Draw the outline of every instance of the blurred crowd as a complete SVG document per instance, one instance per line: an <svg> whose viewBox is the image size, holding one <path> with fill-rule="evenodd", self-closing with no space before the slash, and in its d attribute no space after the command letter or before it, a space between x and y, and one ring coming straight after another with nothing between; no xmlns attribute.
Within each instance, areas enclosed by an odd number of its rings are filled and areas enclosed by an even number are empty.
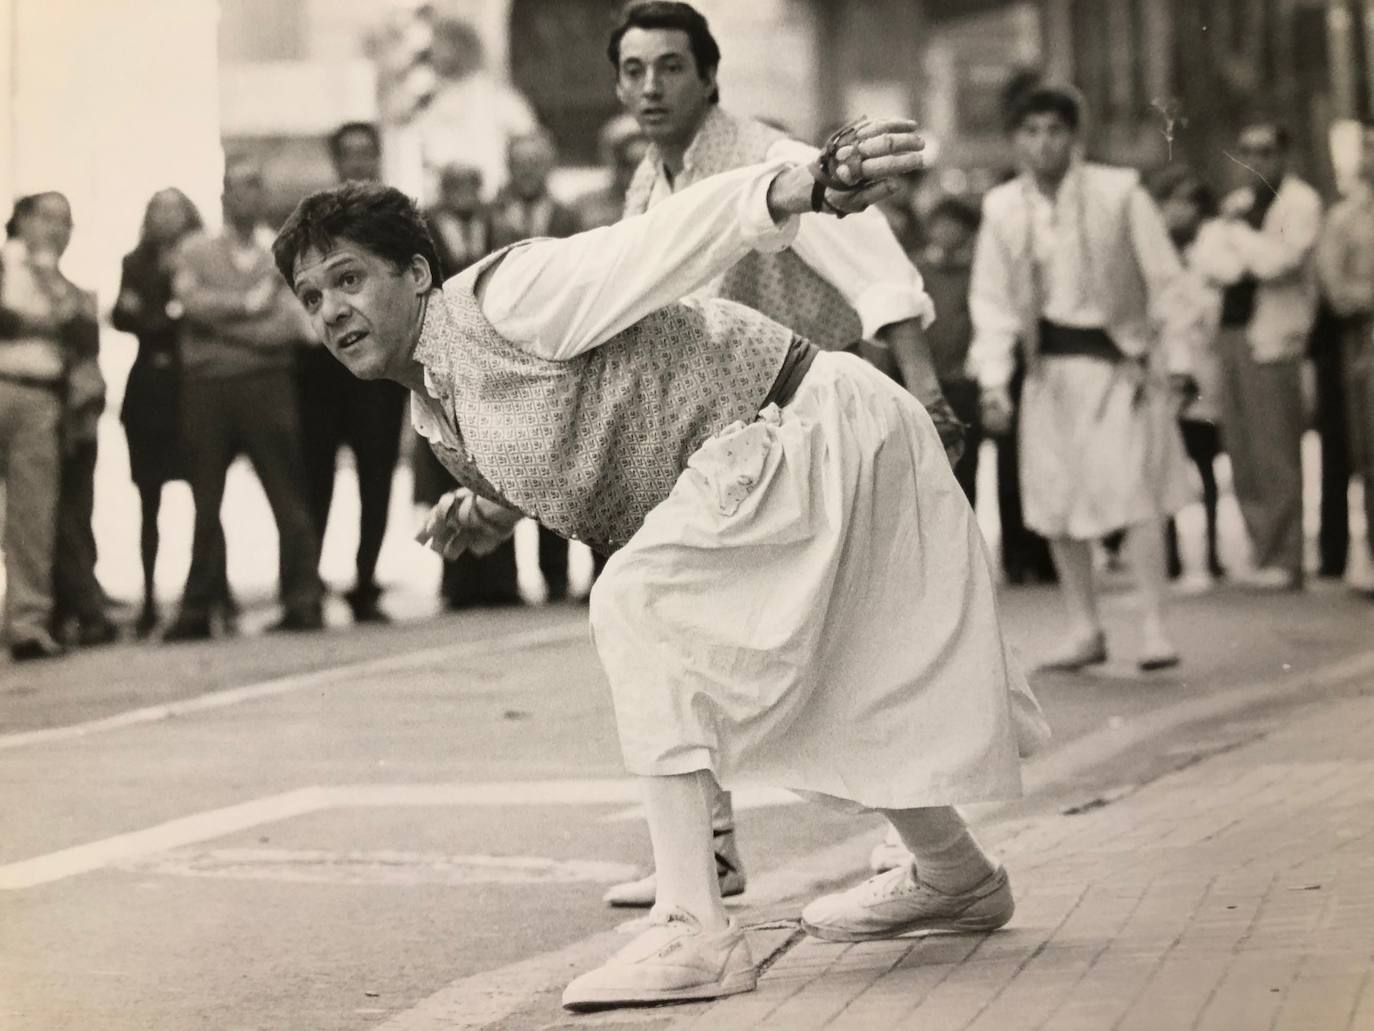
<svg viewBox="0 0 1374 1031"><path fill-rule="evenodd" d="M412 453L416 504L434 503L454 482L426 447L407 447L407 396L395 383L356 381L318 344L271 260L266 185L260 164L231 154L224 174L222 231L211 235L187 195L170 187L149 198L139 236L126 258L110 322L139 341L120 411L141 512L140 547L145 589L132 632L170 642L235 634L239 612L228 576L220 509L229 465L246 455L267 496L280 537L280 632L321 629L325 588L318 570L341 448L352 452L361 504L355 579L343 596L358 623L388 621L376 572L398 461ZM1143 171L1148 202L1189 282L1176 297L1194 313L1185 346L1189 382L1172 409L1205 506L1205 539L1191 546L1168 524L1166 571L1200 588L1225 575L1259 588L1302 589L1305 580L1301 438L1314 425L1322 440L1321 576L1342 576L1353 552L1345 500L1351 474L1374 482L1374 125L1365 129L1361 183L1326 211L1317 192L1290 171L1289 136L1282 125L1256 121L1235 141L1237 183L1209 183L1181 165ZM1114 316L1111 289L1094 294L1118 247L1134 251L1147 281L1151 259L1138 215L1098 213L1093 176L1083 174L1080 101L1071 92L1023 81L1007 94L1007 174L989 199L938 194L930 177L915 179L885 206L892 231L921 274L938 316L924 332L945 397L969 433L955 476L973 502L983 439L995 440L1002 566L1012 585L1077 578L1076 553L1058 552L1028 525L1043 525L1044 495L1064 487L1021 437L1059 432L1022 393L1048 389L1036 362L1049 353L1090 359L1105 345L1094 334ZM101 314L95 298L61 271L73 224L67 199L51 191L17 199L0 257L0 460L7 485L5 639L17 661L114 641L122 631L96 575L93 511L98 422L106 402L98 359ZM446 277L521 238L568 235L620 219L630 185L651 147L655 113L630 109L603 127L598 145L607 184L567 204L549 190L560 159L552 134L537 128L508 139L505 182L490 200L480 165L453 160L436 169L437 197L426 213ZM154 591L161 489L179 479L190 485L196 514L189 573L176 611L164 619ZM513 543L488 556L446 562L440 592L447 608L520 604ZM326 141L338 180L380 180L382 137L372 123L340 126ZM1246 568L1223 569L1217 541L1217 460L1225 453L1252 548ZM1115 354L1106 380L1071 371L1052 388L1077 395L1100 389L1103 412L1128 377L1178 371L1135 354L1123 365ZM552 602L569 596L568 542L541 529L537 559ZM1008 350L1005 376L988 377L973 342L1001 320L1021 345ZM1099 546L1110 562L1121 545L1121 520L1103 516ZM855 349L896 377L903 375L888 350L860 340ZM1374 489L1368 489L1365 526L1374 528ZM1033 300L1031 327L1018 312Z"/></svg>

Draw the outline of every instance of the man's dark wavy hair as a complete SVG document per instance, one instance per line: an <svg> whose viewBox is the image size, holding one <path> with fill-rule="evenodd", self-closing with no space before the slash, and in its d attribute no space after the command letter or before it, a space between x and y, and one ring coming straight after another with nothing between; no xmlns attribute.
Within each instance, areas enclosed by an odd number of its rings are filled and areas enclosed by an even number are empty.
<svg viewBox="0 0 1374 1031"><path fill-rule="evenodd" d="M689 4L667 0L639 0L626 5L619 23L612 32L608 43L607 54L612 65L619 74L620 46L623 37L631 28L681 30L687 34L699 77L718 69L722 54L705 17ZM719 103L720 98L718 85L708 98L711 103Z"/></svg>
<svg viewBox="0 0 1374 1031"><path fill-rule="evenodd" d="M428 262L436 287L444 280L444 272L426 222L413 201L397 189L374 183L349 182L308 195L297 206L281 229L273 245L274 261L283 278L294 290L296 261L309 250L325 253L343 241L359 246L385 260L398 271L405 269L416 254Z"/></svg>
<svg viewBox="0 0 1374 1031"><path fill-rule="evenodd" d="M1008 132L1015 133L1032 115L1049 114L1058 116L1072 132L1079 131L1082 117L1081 100L1074 90L1059 86L1040 83L1026 90L1010 100L1006 114L1006 127Z"/></svg>

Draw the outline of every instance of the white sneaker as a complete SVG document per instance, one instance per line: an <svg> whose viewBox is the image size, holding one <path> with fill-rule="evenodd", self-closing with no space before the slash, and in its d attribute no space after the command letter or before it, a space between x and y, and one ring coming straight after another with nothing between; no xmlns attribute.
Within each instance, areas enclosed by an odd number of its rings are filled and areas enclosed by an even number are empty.
<svg viewBox="0 0 1374 1031"><path fill-rule="evenodd" d="M989 931L1005 925L1014 913L1014 903L1005 869L999 868L968 892L950 896L915 878L913 866L904 866L879 874L847 891L818 898L802 909L801 926L811 935L825 940L846 942L890 938L917 931Z"/></svg>
<svg viewBox="0 0 1374 1031"><path fill-rule="evenodd" d="M734 831L716 832L713 838L714 852L721 898L737 896L745 892L746 878L739 855ZM651 873L639 879L614 885L603 894L603 901L612 907L623 908L650 908L656 903L656 874Z"/></svg>
<svg viewBox="0 0 1374 1031"><path fill-rule="evenodd" d="M743 932L733 918L724 930L706 933L695 918L679 909L653 920L652 926L600 967L575 979L565 989L561 1002L565 1008L579 1012L609 1008L714 998L754 990L758 979Z"/></svg>

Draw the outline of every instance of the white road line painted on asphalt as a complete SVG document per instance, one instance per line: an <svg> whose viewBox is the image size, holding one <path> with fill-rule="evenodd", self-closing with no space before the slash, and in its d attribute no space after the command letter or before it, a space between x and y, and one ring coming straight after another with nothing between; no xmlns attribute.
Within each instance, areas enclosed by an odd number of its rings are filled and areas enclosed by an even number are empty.
<svg viewBox="0 0 1374 1031"><path fill-rule="evenodd" d="M123 834L0 867L0 890L20 890L52 882L105 867L113 863L195 843L264 824L317 811L324 805L319 788L305 788L236 805L195 814L138 831Z"/></svg>
<svg viewBox="0 0 1374 1031"><path fill-rule="evenodd" d="M374 659L368 659L200 695L186 700L132 710L109 717L58 727L0 735L0 751L32 745L75 739L102 732L150 723L281 695L360 676L396 673L432 665L439 662L482 656L521 648L574 642L588 638L586 627L580 625L576 628L542 628Z"/></svg>
<svg viewBox="0 0 1374 1031"><path fill-rule="evenodd" d="M356 808L557 806L624 805L640 797L637 782L627 779L595 779L427 784L369 784L308 787L179 818L142 830L126 833L0 867L0 890L22 890L167 850L192 845L268 823L325 810Z"/></svg>
<svg viewBox="0 0 1374 1031"><path fill-rule="evenodd" d="M743 787L731 792L733 809L738 812L756 809L789 806L803 803L805 799L788 790L764 786ZM645 817L643 807L639 804L604 816L598 819L597 823L608 824L642 821Z"/></svg>
<svg viewBox="0 0 1374 1031"><path fill-rule="evenodd" d="M625 938L613 931L596 935L558 950L455 981L375 1027L372 1031L484 1031L532 1003L536 998L607 957ZM1367 652L1304 674L1298 673L1192 700L1142 717L1123 727L1104 727L1026 764L1026 793L1058 783L1124 749L1181 727L1303 692L1374 677L1374 652ZM741 902L752 907L771 905L807 894L845 870L855 875L866 868L866 859L877 837L868 830L753 880ZM999 803L964 810L974 825L990 822L1011 805Z"/></svg>
<svg viewBox="0 0 1374 1031"><path fill-rule="evenodd" d="M601 860L564 860L527 856L464 855L396 850L333 851L300 849L225 848L221 849L179 849L118 863L117 869L136 874L300 883L402 887L421 885L467 886L488 884L523 885L587 883L610 884L640 876L635 865Z"/></svg>

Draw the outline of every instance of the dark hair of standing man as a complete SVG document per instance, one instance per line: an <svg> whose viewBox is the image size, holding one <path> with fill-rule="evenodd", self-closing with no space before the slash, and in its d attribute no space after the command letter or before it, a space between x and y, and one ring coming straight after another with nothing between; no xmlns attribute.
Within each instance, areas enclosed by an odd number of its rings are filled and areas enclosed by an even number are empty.
<svg viewBox="0 0 1374 1031"><path fill-rule="evenodd" d="M698 75L702 77L718 68L722 54L705 17L689 4L670 0L640 0L627 4L619 23L610 36L607 52L611 64L619 73L620 43L625 33L634 28L681 30L688 36ZM715 88L708 99L713 103L719 104L719 89Z"/></svg>
<svg viewBox="0 0 1374 1031"><path fill-rule="evenodd" d="M397 189L374 183L352 181L313 193L302 200L284 224L273 245L274 262L291 289L295 289L295 265L302 255L311 250L326 253L343 241L359 246L386 261L398 271L406 268L416 254L427 262L436 285L444 280L444 272L426 222L412 200Z"/></svg>
<svg viewBox="0 0 1374 1031"><path fill-rule="evenodd" d="M1081 102L1075 91L1069 88L1042 84L1026 90L1010 100L1006 115L1008 132L1015 132L1032 115L1049 114L1058 116L1071 131L1078 131L1081 121Z"/></svg>

